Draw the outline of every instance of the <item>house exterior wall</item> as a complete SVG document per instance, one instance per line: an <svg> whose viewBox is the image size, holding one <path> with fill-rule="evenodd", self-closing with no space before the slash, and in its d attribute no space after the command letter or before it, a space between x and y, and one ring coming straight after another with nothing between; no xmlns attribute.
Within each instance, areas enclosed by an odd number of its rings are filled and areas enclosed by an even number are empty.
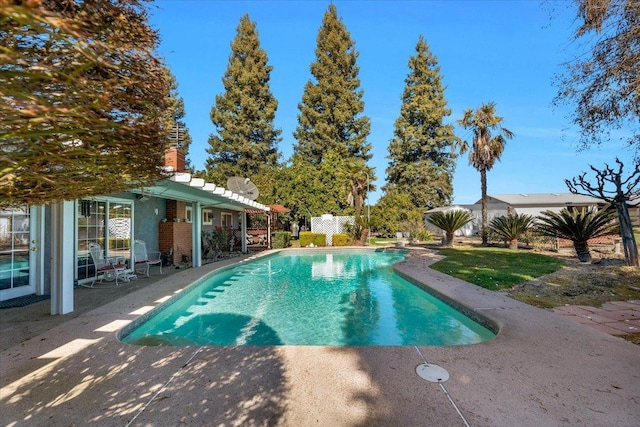
<svg viewBox="0 0 640 427"><path fill-rule="evenodd" d="M134 239L143 240L149 252L159 251L159 225L162 218L166 218L166 200L154 197L150 197L146 200L136 200L134 204L135 213L134 218Z"/></svg>

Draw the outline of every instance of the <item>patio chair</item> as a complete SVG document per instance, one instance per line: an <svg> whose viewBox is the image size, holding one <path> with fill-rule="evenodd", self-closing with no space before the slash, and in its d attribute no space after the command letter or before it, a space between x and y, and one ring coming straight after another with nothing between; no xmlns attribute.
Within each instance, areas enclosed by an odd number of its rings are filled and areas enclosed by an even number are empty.
<svg viewBox="0 0 640 427"><path fill-rule="evenodd" d="M160 270L160 274L162 274L162 260L159 252L154 252L148 253L146 247L146 243L141 240L134 240L134 270L137 272L144 272L146 275L146 277L150 277L149 271L151 265L158 265Z"/></svg>
<svg viewBox="0 0 640 427"><path fill-rule="evenodd" d="M94 266L94 275L93 280L88 287L94 287L98 277L101 283L104 280L115 280L116 287L118 285L118 279L122 279L128 281L124 275L126 272L127 266L116 257L105 258L101 246L95 243L89 243L88 247L90 256Z"/></svg>

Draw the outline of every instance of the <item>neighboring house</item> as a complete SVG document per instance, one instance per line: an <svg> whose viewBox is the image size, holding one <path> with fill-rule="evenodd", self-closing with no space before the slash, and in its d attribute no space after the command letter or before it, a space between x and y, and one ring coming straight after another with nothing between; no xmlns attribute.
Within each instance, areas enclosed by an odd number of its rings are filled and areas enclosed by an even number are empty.
<svg viewBox="0 0 640 427"><path fill-rule="evenodd" d="M173 252L173 263L186 262L195 267L202 265L202 231L213 230L216 226L232 230L240 236L246 236L246 210L268 212L268 207L184 172L184 154L175 148L164 153L167 169L174 172L172 176L153 185L122 193L56 203L50 205L0 209L0 301L34 293L51 295L51 314L64 314L73 311L73 293L76 286L94 280L94 266L89 255L89 243L98 243L102 248L105 256L117 256L124 259L130 268L133 251L133 239L145 240L148 251ZM247 252L246 239L239 238L242 252Z"/></svg>
<svg viewBox="0 0 640 427"><path fill-rule="evenodd" d="M558 212L565 208L580 208L594 206L600 208L607 205L603 200L594 197L572 194L574 193L535 193L533 194L514 194L488 195L488 221L490 222L493 218L510 214L524 214L536 216L547 210ZM481 227L482 217L482 200L478 200L475 204L467 205L460 205L433 209L426 212L426 215L438 209L444 210L465 208L473 214L475 220L456 234L468 236L478 234Z"/></svg>

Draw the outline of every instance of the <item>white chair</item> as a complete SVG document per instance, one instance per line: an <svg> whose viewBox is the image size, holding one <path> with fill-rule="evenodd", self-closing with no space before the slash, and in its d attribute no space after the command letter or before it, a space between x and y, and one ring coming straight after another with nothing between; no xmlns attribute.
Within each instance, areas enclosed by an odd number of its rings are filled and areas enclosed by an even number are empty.
<svg viewBox="0 0 640 427"><path fill-rule="evenodd" d="M154 265L158 265L160 269L160 274L162 274L162 260L160 256L160 252L153 252L149 253L146 249L146 243L141 240L134 240L134 270L137 272L144 272L148 278L149 275L150 266Z"/></svg>
<svg viewBox="0 0 640 427"><path fill-rule="evenodd" d="M105 258L101 246L95 243L89 243L88 247L90 256L93 262L94 268L94 277L92 283L87 287L93 287L99 277L101 282L104 280L115 280L116 287L118 284L118 278L128 281L124 275L127 268L126 264L122 263L121 264L117 258Z"/></svg>

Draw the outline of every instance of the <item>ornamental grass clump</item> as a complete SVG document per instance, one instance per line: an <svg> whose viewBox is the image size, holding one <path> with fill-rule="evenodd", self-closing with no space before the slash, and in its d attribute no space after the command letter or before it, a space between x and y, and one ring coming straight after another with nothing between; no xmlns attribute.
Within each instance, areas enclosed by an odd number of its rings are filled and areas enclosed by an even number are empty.
<svg viewBox="0 0 640 427"><path fill-rule="evenodd" d="M588 241L595 238L610 235L618 234L619 230L615 220L616 216L616 211L609 209L597 210L591 207L587 209L583 208L579 210L575 209L570 210L565 208L558 213L550 211L543 212L538 218L540 222L536 228L539 233L545 235L572 241L578 258L582 262L591 262L591 256Z"/></svg>

